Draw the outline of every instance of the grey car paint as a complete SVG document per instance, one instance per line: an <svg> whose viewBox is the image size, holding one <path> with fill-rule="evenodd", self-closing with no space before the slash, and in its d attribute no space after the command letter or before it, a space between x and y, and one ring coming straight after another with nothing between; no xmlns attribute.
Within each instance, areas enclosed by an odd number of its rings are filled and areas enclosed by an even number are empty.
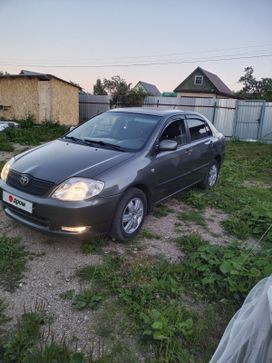
<svg viewBox="0 0 272 363"><path fill-rule="evenodd" d="M59 229L64 225L91 225L91 232L109 232L114 214L120 200L125 191L131 187L137 187L145 192L148 202L149 211L152 205L158 203L168 197L201 181L207 172L211 160L216 159L222 161L224 154L224 137L213 126L210 122L201 115L195 113L172 110L165 111L137 108L112 110L107 112L117 112L138 113L161 116L160 120L148 140L141 150L133 152L120 151L80 144L64 139L60 139L53 141L17 156L15 161L11 168L19 173L28 174L36 178L52 181L56 186L65 180L73 176L93 178L103 181L105 185L103 191L97 196L84 201L76 202L71 202L56 200L47 195L42 197L35 196L14 188L1 180L0 189L34 203L34 211L32 216L2 203L4 210L8 216L16 220L40 231L67 234ZM158 152L158 140L165 127L177 118L185 120L187 139L187 143L179 146L176 150ZM192 142L186 124L186 118L193 116L206 120L212 131L211 136Z"/></svg>

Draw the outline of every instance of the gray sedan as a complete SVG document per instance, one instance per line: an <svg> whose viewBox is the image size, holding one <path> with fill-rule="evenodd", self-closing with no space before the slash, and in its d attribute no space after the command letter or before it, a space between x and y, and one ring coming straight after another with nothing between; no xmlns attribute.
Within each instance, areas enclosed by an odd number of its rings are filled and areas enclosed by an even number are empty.
<svg viewBox="0 0 272 363"><path fill-rule="evenodd" d="M173 110L154 110L141 108L114 109L94 117L56 140L37 147L16 156L6 163L1 173L0 188L3 209L8 217L40 231L68 235L74 235L92 233L106 233L119 240L130 239L137 235L147 214L154 205L177 193L197 184L203 188L215 186L224 154L224 138L206 118L198 113Z"/></svg>

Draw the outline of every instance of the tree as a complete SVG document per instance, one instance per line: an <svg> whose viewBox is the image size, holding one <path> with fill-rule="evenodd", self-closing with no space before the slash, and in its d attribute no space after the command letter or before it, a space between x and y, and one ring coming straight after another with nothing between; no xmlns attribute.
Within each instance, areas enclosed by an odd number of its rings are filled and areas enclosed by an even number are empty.
<svg viewBox="0 0 272 363"><path fill-rule="evenodd" d="M128 94L127 99L128 106L138 106L138 107L143 105L144 99L148 94L142 90L140 88L139 90L131 89Z"/></svg>
<svg viewBox="0 0 272 363"><path fill-rule="evenodd" d="M133 106L142 106L144 98L147 94L141 90L131 89L131 83L126 83L128 82L117 74L109 79L104 78L102 83L101 79L97 79L95 86L94 84L93 93L96 95L105 95L109 94L111 97L111 105L119 106L123 107L124 106L128 107Z"/></svg>
<svg viewBox="0 0 272 363"><path fill-rule="evenodd" d="M238 93L237 91L237 95L247 99L263 99L267 101L272 101L272 78L261 78L261 80L255 80L257 79L253 76L254 70L252 66L251 66L244 68L244 75L240 77L239 81L237 82L242 83L243 87Z"/></svg>
<svg viewBox="0 0 272 363"><path fill-rule="evenodd" d="M262 78L260 82L258 82L258 92L260 96L260 98L264 99L267 101L272 101L272 78Z"/></svg>
<svg viewBox="0 0 272 363"><path fill-rule="evenodd" d="M97 79L96 83L93 87L93 94L96 95L107 95L107 93L105 89L104 85L101 80L102 79Z"/></svg>
<svg viewBox="0 0 272 363"><path fill-rule="evenodd" d="M104 79L103 82L104 89L111 95L112 99L112 104L124 104L127 96L130 90L131 84L132 83L128 83L118 75L111 77L111 79Z"/></svg>
<svg viewBox="0 0 272 363"><path fill-rule="evenodd" d="M244 75L239 78L238 82L243 84L243 87L241 91L239 91L245 94L251 94L256 93L257 82L255 78L253 76L254 70L252 66L251 66L244 68Z"/></svg>

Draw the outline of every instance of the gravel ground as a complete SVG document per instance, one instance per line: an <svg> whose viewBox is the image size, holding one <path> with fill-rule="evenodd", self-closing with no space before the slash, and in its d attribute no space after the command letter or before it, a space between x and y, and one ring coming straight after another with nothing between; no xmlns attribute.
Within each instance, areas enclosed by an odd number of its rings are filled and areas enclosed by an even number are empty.
<svg viewBox="0 0 272 363"><path fill-rule="evenodd" d="M94 312L74 310L70 301L61 299L59 294L73 288L76 293L83 289L75 275L76 270L86 265L96 265L103 262L103 255L114 251L120 254L133 254L158 255L172 263L183 259L183 254L176 246L172 239L194 232L198 233L205 239L213 243L225 243L229 241L228 237L224 235L220 222L228 216L209 208L205 210L204 215L208 227L203 227L190 222L177 221L176 214L182 211L191 211L192 209L183 203L172 198L165 204L171 209L171 213L164 217L158 218L152 215L148 216L142 229L152 232L160 237L155 239L145 237L128 245L109 241L108 245L103 248L99 255L95 254L83 255L80 251L80 241L69 238L62 239L43 235L8 219L1 209L0 214L0 235L19 238L26 250L33 254L33 258L28 260L26 272L17 289L13 292L9 292L0 287L0 296L5 298L8 305L8 315L13 318L6 328L10 329L14 326L16 319L22 315L24 311L34 310L38 303L42 305L48 315L53 317L51 327L55 337L60 339L65 335L66 341L76 341L79 350L88 351L93 348L97 338L94 332L96 320ZM0 160L6 160L19 151L26 148L17 145L15 153L0 152Z"/></svg>

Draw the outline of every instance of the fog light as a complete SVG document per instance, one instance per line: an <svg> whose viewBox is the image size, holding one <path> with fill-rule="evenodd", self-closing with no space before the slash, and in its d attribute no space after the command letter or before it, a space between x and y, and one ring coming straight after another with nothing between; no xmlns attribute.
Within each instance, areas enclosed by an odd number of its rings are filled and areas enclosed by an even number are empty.
<svg viewBox="0 0 272 363"><path fill-rule="evenodd" d="M70 227L62 226L61 229L62 231L73 232L81 233L86 231L89 228L86 226L74 227Z"/></svg>

